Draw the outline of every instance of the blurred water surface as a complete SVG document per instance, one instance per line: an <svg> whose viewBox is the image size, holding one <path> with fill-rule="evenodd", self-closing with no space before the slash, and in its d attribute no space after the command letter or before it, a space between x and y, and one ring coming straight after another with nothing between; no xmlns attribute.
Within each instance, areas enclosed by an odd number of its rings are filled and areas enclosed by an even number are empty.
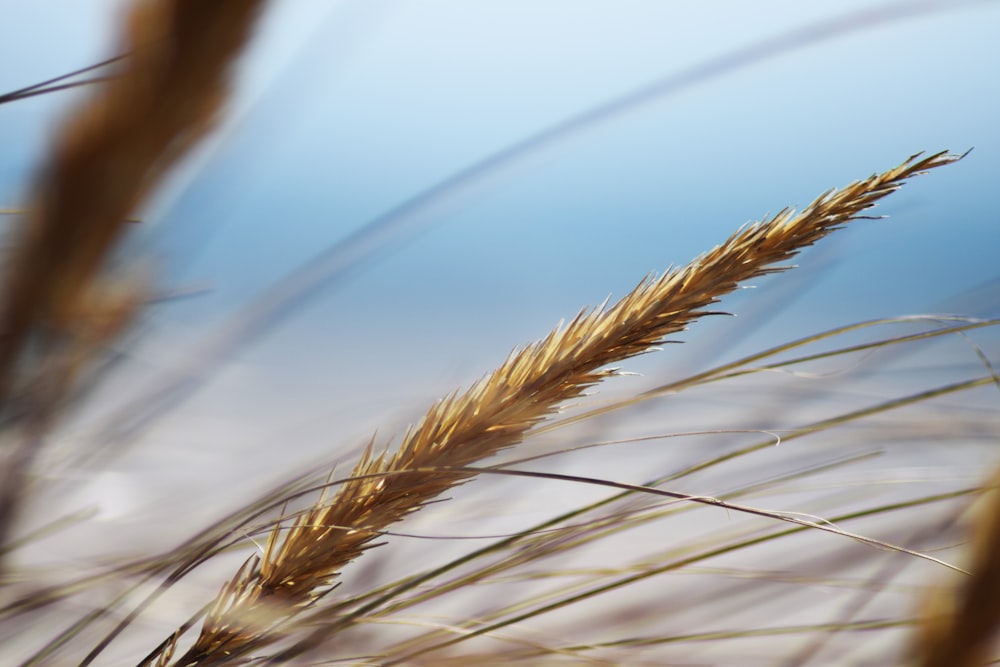
<svg viewBox="0 0 1000 667"><path fill-rule="evenodd" d="M300 466L354 448L377 429L386 442L435 398L493 368L516 345L536 338L583 307L621 295L648 273L686 262L745 223L896 164L916 151L975 150L960 163L914 181L879 209L889 220L858 222L804 255L796 272L765 279L723 303L740 317L702 322L664 352L626 365L646 376L616 381L606 394L629 393L768 345L861 319L927 312L998 315L995 179L1000 170L1000 93L995 83L1000 2L835 3L629 0L352 2L283 1L272 4L238 78L233 103L219 130L149 203L131 249L156 256L164 291L207 288L197 296L155 304L141 319L138 336L121 349L128 361L62 436L68 447L91 446L141 393L192 371L198 383L128 437L136 446L64 503L98 502L109 520L145 524L145 539L171 543L158 506L181 488L198 489L190 516L207 518ZM10 90L93 62L113 51L110 25L122 1L48 2L21 5L0 25L1 88ZM332 280L318 280L276 318L266 317L193 369L186 368L198 346L289 274L361 233L398 206L418 202L355 254L331 255L356 262ZM18 206L54 125L78 91L0 106L0 195L3 205ZM853 384L846 400L889 394L979 364L972 346L963 342L928 349L883 376L884 384ZM768 406L753 406L752 389L718 394L665 424L667 405L623 431L697 429L699 416L719 417L718 404L733 409L717 428L764 428ZM923 448L895 465L931 465L939 455ZM994 335L973 339L996 358ZM551 138L495 160L529 138ZM646 453L607 460L642 466ZM990 410L989 397L968 401L969 410ZM983 457L968 458L965 471L979 468ZM441 188L463 172L475 177Z"/></svg>

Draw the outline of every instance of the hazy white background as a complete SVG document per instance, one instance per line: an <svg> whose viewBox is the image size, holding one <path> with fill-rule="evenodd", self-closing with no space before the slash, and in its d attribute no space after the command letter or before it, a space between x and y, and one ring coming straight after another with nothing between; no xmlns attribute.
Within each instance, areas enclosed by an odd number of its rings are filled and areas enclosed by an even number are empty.
<svg viewBox="0 0 1000 667"><path fill-rule="evenodd" d="M482 375L518 344L537 338L582 307L622 295L647 273L689 261L747 222L896 164L915 151L974 150L963 162L914 181L878 210L892 219L858 222L800 257L802 268L732 296L721 306L739 317L706 320L681 337L690 342L624 365L645 377L617 379L594 400L633 391L762 347L861 319L928 312L998 315L996 178L1000 171L999 2L745 1L739 0L279 0L272 2L238 74L233 102L219 130L148 204L128 254L155 256L163 290L209 288L201 296L158 304L143 314L117 373L48 444L46 496L32 506L26 525L91 506L99 510L96 520L20 554L33 566L54 561L56 573L78 571L112 553L169 548L196 528L311 462L343 456L375 432L385 443L437 397ZM833 457L886 448L877 461L795 483L760 501L768 507L820 513L972 483L994 462L997 391L991 387L923 406L886 425L784 443L682 484L691 493L714 495ZM562 447L610 437L617 427L658 434L698 428L782 428L985 371L971 345L957 337L897 359L845 359L809 368L817 377L759 379L650 404L639 419L591 423ZM284 276L424 191L541 131L666 79L684 82L511 162L380 235L354 270L317 289L292 313L247 346L227 345L200 361L191 351ZM113 28L121 0L0 1L0 91L12 90L87 65L116 52ZM478 481L454 492L466 502L436 504L405 529L439 536L499 531L603 489L552 485L506 486L480 500ZM0 106L0 206L21 205L56 124L83 90ZM561 469L637 483L761 435L754 433L652 441L560 457ZM120 457L99 459L81 470L66 463L104 443L153 404L149 392L180 374L199 379L199 389L134 433ZM225 562L176 606L162 600L136 624L154 638L165 636L232 571ZM399 540L357 565L392 557L401 574L425 561L428 542ZM679 527L689 539L742 525L727 513L706 512ZM702 588L687 623L741 623ZM876 558L844 539L809 571ZM806 551L764 555L764 568L802 565ZM894 520L875 531L888 539L910 540L910 524ZM470 548L467 541L431 542L435 559ZM792 599L774 598L772 622L802 610ZM604 543L585 555L604 565L622 557ZM987 356L997 359L996 334L971 334ZM648 548L663 549L659 525L652 526ZM660 588L641 586L625 595L658 595ZM869 363L878 373L849 375ZM841 599L823 588L829 606ZM749 623L764 616L751 605Z"/></svg>

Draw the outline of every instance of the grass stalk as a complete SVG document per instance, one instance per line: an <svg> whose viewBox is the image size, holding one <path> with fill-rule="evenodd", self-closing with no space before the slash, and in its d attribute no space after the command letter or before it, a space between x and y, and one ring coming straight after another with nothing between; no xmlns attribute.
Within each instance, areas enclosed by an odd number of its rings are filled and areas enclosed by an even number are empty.
<svg viewBox="0 0 1000 667"><path fill-rule="evenodd" d="M249 559L221 592L193 646L174 663L179 667L235 661L282 638L285 621L310 606L335 583L340 570L367 550L382 530L417 510L448 489L475 475L467 467L521 441L531 429L558 411L559 407L616 371L608 366L646 352L711 311L705 310L744 281L786 269L780 265L827 234L866 215L875 203L900 187L910 177L955 161L961 157L943 152L928 156L914 155L895 168L822 195L799 213L786 209L765 221L745 226L719 246L685 266L645 279L613 306L584 311L540 341L512 353L504 363L465 392L456 392L436 403L404 437L396 452L375 454L371 446L331 500L324 497L312 509L299 515L289 527L278 525L271 533L261 556Z"/></svg>

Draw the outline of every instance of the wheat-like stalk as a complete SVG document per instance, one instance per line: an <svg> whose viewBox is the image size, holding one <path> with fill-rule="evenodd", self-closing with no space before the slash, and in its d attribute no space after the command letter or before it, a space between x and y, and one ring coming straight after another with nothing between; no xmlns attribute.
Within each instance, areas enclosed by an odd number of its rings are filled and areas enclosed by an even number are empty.
<svg viewBox="0 0 1000 667"><path fill-rule="evenodd" d="M288 525L273 528L262 556L249 559L218 596L195 643L175 664L181 666L224 663L244 656L285 636L283 623L310 605L334 583L340 570L366 550L383 530L473 474L462 468L520 442L531 429L588 388L617 371L607 366L646 352L710 311L705 310L744 281L788 267L776 266L839 227L864 215L877 201L899 188L907 178L960 159L952 154L940 153L927 157L913 156L897 167L822 195L799 213L786 209L766 221L743 227L728 240L686 266L644 279L626 296L610 307L585 310L542 340L513 352L501 366L465 391L455 393L436 403L415 426L408 430L395 454L373 454L371 446L332 499L323 499Z"/></svg>

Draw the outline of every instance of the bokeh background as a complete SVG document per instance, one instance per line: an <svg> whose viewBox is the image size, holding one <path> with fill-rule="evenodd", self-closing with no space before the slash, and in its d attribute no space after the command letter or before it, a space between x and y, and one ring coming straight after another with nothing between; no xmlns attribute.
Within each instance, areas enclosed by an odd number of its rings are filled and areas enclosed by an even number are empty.
<svg viewBox="0 0 1000 667"><path fill-rule="evenodd" d="M678 374L830 327L874 317L947 312L987 317L998 313L996 176L1000 171L999 2L871 2L587 0L421 0L416 2L273 1L236 80L234 99L218 131L176 172L141 214L126 255L152 257L164 295L188 295L152 305L119 350L126 362L64 428L61 452L107 443L111 431L135 448L92 469L90 479L61 500L69 508L93 503L108 523L125 522L146 539L175 539L159 517L165 499L192 504L190 517L209 517L286 474L355 447L376 431L387 441L434 399L492 369L515 345L535 339L582 307L622 295L647 273L689 261L746 223L898 163L916 151L973 150L961 163L914 181L878 209L889 220L859 222L803 255L795 273L763 279L723 303L737 318L713 318L682 337L688 343L625 366L645 376L616 381L608 391L632 392ZM114 53L114 24L123 2L103 0L37 0L6 9L0 29L0 90L14 89L82 67ZM0 205L22 205L53 127L85 89L0 106ZM257 320L246 335L199 358L199 348L282 279L318 257L327 257L303 298L282 298L279 316ZM923 360L893 380L905 386L915 373L981 365L971 345L961 342ZM180 376L196 382L166 409L159 409L157 387ZM551 138L518 152L511 149L538 135ZM139 428L116 432L139 413ZM463 172L476 177L444 187ZM996 358L988 338L975 341Z"/></svg>

